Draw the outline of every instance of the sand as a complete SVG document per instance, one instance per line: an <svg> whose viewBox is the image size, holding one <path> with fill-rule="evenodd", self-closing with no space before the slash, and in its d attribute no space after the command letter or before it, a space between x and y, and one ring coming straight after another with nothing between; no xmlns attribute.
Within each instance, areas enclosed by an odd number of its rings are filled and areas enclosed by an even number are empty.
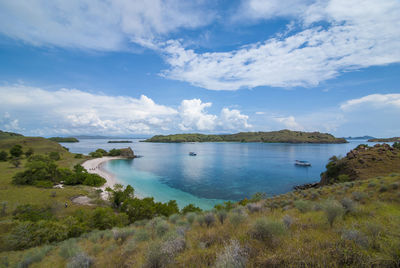
<svg viewBox="0 0 400 268"><path fill-rule="evenodd" d="M86 170L90 173L96 174L106 179L106 182L102 187L98 188L103 190L102 196L103 200L108 198L108 193L104 190L108 187L109 187L113 188L114 184L120 183L117 179L115 175L111 173L104 169L103 165L108 161L116 159L125 159L122 157L112 157L104 156L106 157L97 158L85 161L82 165Z"/></svg>

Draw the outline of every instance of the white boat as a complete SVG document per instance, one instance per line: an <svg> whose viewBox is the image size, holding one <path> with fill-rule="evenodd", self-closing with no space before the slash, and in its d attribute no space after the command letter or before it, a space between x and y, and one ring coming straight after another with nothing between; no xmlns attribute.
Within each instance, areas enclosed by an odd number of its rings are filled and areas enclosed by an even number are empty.
<svg viewBox="0 0 400 268"><path fill-rule="evenodd" d="M307 162L309 161L295 160L295 165L302 166L311 166L311 163Z"/></svg>

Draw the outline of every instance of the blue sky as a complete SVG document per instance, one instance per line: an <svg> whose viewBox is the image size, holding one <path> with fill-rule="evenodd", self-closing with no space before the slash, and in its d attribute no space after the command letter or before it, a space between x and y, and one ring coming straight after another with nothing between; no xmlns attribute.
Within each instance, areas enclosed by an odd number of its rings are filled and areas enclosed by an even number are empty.
<svg viewBox="0 0 400 268"><path fill-rule="evenodd" d="M114 135L145 135L190 132L213 133L231 133L241 131L266 131L284 129L329 132L338 136L372 135L381 137L398 136L400 132L399 120L400 110L400 2L396 0L301 0L181 1L177 0L117 1L84 0L66 1L17 0L0 2L0 129L19 132L28 135L66 135L89 134Z"/></svg>

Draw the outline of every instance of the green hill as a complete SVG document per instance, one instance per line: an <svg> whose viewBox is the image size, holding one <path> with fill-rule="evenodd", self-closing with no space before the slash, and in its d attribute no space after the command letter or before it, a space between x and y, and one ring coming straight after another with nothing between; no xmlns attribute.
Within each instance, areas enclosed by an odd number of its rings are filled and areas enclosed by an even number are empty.
<svg viewBox="0 0 400 268"><path fill-rule="evenodd" d="M80 142L79 141L79 140L73 137L52 137L50 138L49 139L49 140L57 142L70 143Z"/></svg>
<svg viewBox="0 0 400 268"><path fill-rule="evenodd" d="M305 132L285 130L279 130L281 131L263 132L244 132L233 134L210 135L200 134L185 134L163 135L157 135L143 141L146 142L181 143L182 142L254 142L277 143L346 143L347 141L342 138L336 138L331 134L315 132Z"/></svg>
<svg viewBox="0 0 400 268"><path fill-rule="evenodd" d="M390 138L376 138L368 139L368 142L400 142L400 137L394 137Z"/></svg>
<svg viewBox="0 0 400 268"><path fill-rule="evenodd" d="M11 137L22 137L23 135L11 132L5 132L0 130L0 139L5 139Z"/></svg>

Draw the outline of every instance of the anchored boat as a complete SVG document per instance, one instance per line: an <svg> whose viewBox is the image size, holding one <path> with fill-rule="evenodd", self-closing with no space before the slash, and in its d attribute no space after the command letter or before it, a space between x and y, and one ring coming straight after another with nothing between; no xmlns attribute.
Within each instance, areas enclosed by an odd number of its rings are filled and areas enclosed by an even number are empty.
<svg viewBox="0 0 400 268"><path fill-rule="evenodd" d="M194 152L189 152L189 155L191 156L195 156L198 155Z"/></svg>
<svg viewBox="0 0 400 268"><path fill-rule="evenodd" d="M295 163L295 165L300 166L311 166L311 163L307 162L309 161L296 160Z"/></svg>

